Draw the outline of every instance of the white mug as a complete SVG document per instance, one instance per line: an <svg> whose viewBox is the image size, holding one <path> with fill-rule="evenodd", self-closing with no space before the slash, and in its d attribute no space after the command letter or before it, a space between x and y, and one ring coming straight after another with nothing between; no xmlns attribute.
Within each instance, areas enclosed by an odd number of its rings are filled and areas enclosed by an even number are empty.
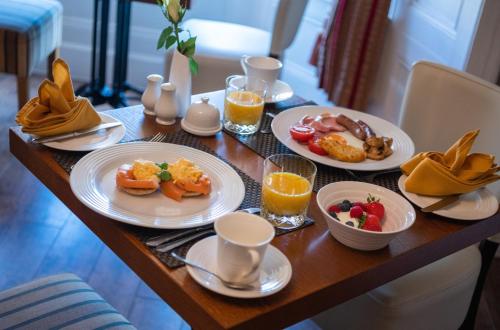
<svg viewBox="0 0 500 330"><path fill-rule="evenodd" d="M214 227L218 237L217 250L217 259L218 273L226 280L238 283L247 284L257 281L260 274L260 267L268 245L275 235L275 229L270 223L261 217L243 212L233 212L221 217L215 222Z"/></svg>
<svg viewBox="0 0 500 330"><path fill-rule="evenodd" d="M262 80L265 80L268 84L271 96L274 89L274 85L280 74L283 65L280 61L276 59L271 57L259 56L251 56L243 55L240 61L243 70L245 74L250 80L254 78Z"/></svg>

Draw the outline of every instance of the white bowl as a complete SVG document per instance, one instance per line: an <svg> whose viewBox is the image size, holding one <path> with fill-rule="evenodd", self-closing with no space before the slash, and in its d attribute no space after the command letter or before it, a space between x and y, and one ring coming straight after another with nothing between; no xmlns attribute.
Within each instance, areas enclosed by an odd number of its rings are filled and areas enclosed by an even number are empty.
<svg viewBox="0 0 500 330"><path fill-rule="evenodd" d="M328 225L331 235L341 243L355 249L368 251L380 249L388 245L390 241L400 233L409 228L413 225L416 216L415 211L411 204L404 198L398 194L388 189L372 184L350 181L343 181L330 184L323 187L317 194L317 202ZM360 201L365 202L368 194L380 199L385 209L385 216L382 222L382 232L377 232L360 229L343 224L329 215L327 210L330 205L339 203L346 199L352 202Z"/></svg>

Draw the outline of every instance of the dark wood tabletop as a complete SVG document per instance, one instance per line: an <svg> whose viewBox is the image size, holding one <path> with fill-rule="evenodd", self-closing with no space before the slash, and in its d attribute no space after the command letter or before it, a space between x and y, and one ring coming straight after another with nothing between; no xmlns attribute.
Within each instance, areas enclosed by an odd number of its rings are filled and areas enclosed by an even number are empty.
<svg viewBox="0 0 500 330"><path fill-rule="evenodd" d="M291 262L293 273L291 281L285 289L270 297L246 300L225 297L205 289L192 280L184 267L172 270L160 262L132 233L133 227L109 219L87 208L72 193L69 183L69 176L56 162L50 149L30 142L30 137L22 133L19 127L12 127L9 133L11 152L103 241L161 297L194 328L212 329L229 328L281 328L295 323L357 296L412 271L488 237L500 231L500 213L481 221L453 221L431 214L425 214L417 210L417 218L414 225L391 242L389 246L379 251L365 252L354 250L339 243L330 235L313 196L309 212L310 217L317 221L314 225L275 238L271 243L285 254ZM222 132L213 137L201 138L203 143L256 180L261 182L263 158L230 136ZM128 131L139 137L150 137L159 131L174 132L180 128L178 124L168 127L157 125L153 118L143 116L141 105L105 112L123 121ZM296 97L295 102L299 103L304 101Z"/></svg>

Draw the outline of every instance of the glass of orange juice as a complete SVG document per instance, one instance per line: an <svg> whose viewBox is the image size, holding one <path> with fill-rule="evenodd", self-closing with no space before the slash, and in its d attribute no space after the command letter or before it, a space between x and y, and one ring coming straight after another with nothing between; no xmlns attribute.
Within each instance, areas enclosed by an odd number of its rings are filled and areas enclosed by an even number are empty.
<svg viewBox="0 0 500 330"><path fill-rule="evenodd" d="M279 154L268 157L264 162L261 204L261 215L269 221L276 227L283 228L296 228L304 223L311 196L317 169L314 163L309 160L297 155Z"/></svg>
<svg viewBox="0 0 500 330"><path fill-rule="evenodd" d="M264 103L265 97L268 91L268 84L263 80L234 75L227 78L226 81L224 110L224 125L225 129L238 134L246 135L255 133L259 128L264 108Z"/></svg>

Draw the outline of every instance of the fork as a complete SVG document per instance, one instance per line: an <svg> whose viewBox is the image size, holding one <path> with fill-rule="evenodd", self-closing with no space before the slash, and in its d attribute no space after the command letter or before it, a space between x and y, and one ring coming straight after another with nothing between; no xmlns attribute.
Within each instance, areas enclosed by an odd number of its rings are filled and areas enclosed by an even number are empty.
<svg viewBox="0 0 500 330"><path fill-rule="evenodd" d="M360 181L364 181L369 183L373 183L375 178L380 175L399 172L402 171L398 168L394 168L392 169L384 170L377 172L365 175L358 175L356 174L352 171L348 169L344 169L349 175L355 179Z"/></svg>
<svg viewBox="0 0 500 330"><path fill-rule="evenodd" d="M150 142L160 142L164 140L167 135L166 133L159 132L153 136L149 141Z"/></svg>

